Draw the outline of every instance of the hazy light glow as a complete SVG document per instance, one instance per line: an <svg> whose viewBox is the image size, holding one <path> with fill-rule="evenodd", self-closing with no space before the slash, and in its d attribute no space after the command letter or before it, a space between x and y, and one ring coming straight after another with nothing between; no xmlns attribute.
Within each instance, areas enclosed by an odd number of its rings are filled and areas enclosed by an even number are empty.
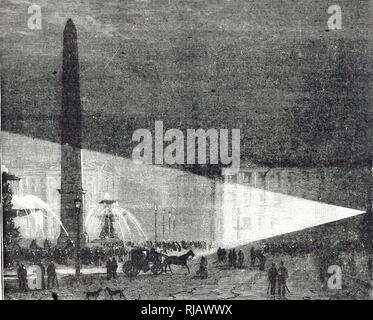
<svg viewBox="0 0 373 320"><path fill-rule="evenodd" d="M222 208L223 222L223 230L220 244L229 245L243 244L284 234L320 225L362 214L363 211L313 201L242 185L227 183L224 187L224 196Z"/></svg>
<svg viewBox="0 0 373 320"><path fill-rule="evenodd" d="M336 206L255 188L245 185L221 182L168 167L135 163L129 159L113 155L83 149L83 187L86 191L84 212L85 230L89 233L90 240L98 239L103 219L98 214L102 208L98 205L108 191L117 202L116 213L118 219L114 227L119 237L126 240L146 239L154 240L155 220L154 207L158 207L157 226L158 239L191 240L211 240L213 245L233 246L271 237L312 227L358 215L363 211ZM48 234L58 238L60 231L59 212L60 196L57 190L60 186L60 144L54 143L7 132L2 132L3 161L11 173L21 177L19 194L34 194L35 191L29 188L35 183L29 178L40 178L41 174L47 176L45 201L48 205L39 202L35 203L28 201L36 198L22 198L28 209L43 208L54 208L49 211L34 212L30 217L18 217L16 221L19 225L28 223L36 226L31 228L22 227L23 232L33 238L45 231L41 226L41 215L48 216L47 221L53 220L54 227L48 229ZM171 210L176 226L175 230L168 230L169 221L166 217L163 229L162 210ZM26 155L29 162L40 164L30 171L13 161ZM110 187L116 178L121 178L116 188ZM14 197L15 204L17 208L17 197Z"/></svg>

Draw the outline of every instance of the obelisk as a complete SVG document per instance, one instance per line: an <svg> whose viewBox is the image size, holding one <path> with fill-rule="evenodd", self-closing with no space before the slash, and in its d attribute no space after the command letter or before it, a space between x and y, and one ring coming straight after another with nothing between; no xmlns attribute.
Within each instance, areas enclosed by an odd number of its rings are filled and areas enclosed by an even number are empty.
<svg viewBox="0 0 373 320"><path fill-rule="evenodd" d="M75 242L78 230L83 231L83 214L80 214L78 219L74 201L78 196L83 202L82 175L82 115L80 95L79 65L77 35L77 31L73 22L70 18L66 24L63 34L63 51L62 74L62 99L61 122L61 189L59 190L61 197L61 221L69 234L69 238ZM62 244L68 239L62 229L58 242Z"/></svg>

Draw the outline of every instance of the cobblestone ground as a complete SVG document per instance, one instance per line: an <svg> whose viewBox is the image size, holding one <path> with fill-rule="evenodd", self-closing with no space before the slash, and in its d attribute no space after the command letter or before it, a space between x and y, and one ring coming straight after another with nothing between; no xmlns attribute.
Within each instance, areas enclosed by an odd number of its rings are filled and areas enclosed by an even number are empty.
<svg viewBox="0 0 373 320"><path fill-rule="evenodd" d="M107 287L123 289L127 299L171 299L189 299L193 300L210 299L232 300L230 299L253 300L281 299L277 296L274 297L267 295L268 283L266 271L259 271L257 267L253 268L246 265L241 269L230 268L226 265L217 265L216 260L216 255L208 256L208 266L209 274L207 279L203 280L196 276L199 265L200 257L196 256L189 264L191 273L179 266L172 266L173 273L164 273L155 277L151 272L141 273L131 280L122 273L118 273L118 278L107 282L104 268L85 268L78 284L73 277L74 269L64 267L58 268L60 289L32 291L24 293L19 292L17 288L17 281L14 279L5 283L5 299L52 299L51 291L56 292L60 299L86 299L85 292ZM290 300L351 299L367 299L366 290L361 290L361 286L349 283L347 288L336 293L326 292L318 280L318 276L310 256L300 257L279 256L275 257L267 257L267 269L272 262L278 264L282 259L289 272L289 278L287 283L290 293L286 294L286 299ZM110 299L105 290L100 293L98 300Z"/></svg>
<svg viewBox="0 0 373 320"><path fill-rule="evenodd" d="M199 259L197 256L190 264L191 273L189 275L186 269L173 265L173 274L168 273L155 276L150 273L141 273L135 278L131 280L125 277L122 272L116 280L107 281L105 274L100 273L84 274L81 278L81 282L77 284L72 275L66 275L66 270L59 276L60 288L52 290L57 293L60 299L85 299L85 292L107 287L114 288L123 288L127 299L190 299L194 300L207 299L220 299L224 300L237 299L253 300L274 299L280 299L276 297L267 296L268 283L266 272L246 266L242 269L231 269L224 265L217 265L214 261L216 257L209 257L209 275L207 279L202 280L196 276ZM332 299L336 297L324 295L321 285L317 280L317 274L308 267L312 264L308 258L299 258L279 257L266 260L267 264L284 260L289 270L288 288L291 292L285 297L290 300L307 299ZM6 282L6 299L51 299L51 290L32 291L25 293L20 293L16 288L16 280ZM110 299L106 292L102 291L97 299ZM99 271L104 269L97 270L91 269L90 272Z"/></svg>

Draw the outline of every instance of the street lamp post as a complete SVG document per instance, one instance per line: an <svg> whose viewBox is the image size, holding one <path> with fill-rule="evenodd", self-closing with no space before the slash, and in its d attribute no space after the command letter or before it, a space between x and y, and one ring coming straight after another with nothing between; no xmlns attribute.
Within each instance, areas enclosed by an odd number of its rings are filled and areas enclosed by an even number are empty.
<svg viewBox="0 0 373 320"><path fill-rule="evenodd" d="M237 226L236 224L237 230L237 240L239 240L240 236L240 210L241 209L237 208L237 222L236 220Z"/></svg>
<svg viewBox="0 0 373 320"><path fill-rule="evenodd" d="M165 240L165 211L163 208L162 213L162 227L163 241Z"/></svg>
<svg viewBox="0 0 373 320"><path fill-rule="evenodd" d="M369 256L368 261L370 272L369 276L372 281L373 279L372 265L373 255L373 154L372 154L369 159L368 165L369 173L368 182L367 205L367 209L366 209L368 228L367 227L368 236L368 254Z"/></svg>
<svg viewBox="0 0 373 320"><path fill-rule="evenodd" d="M173 215L173 233L175 236L176 222L176 217L177 216Z"/></svg>
<svg viewBox="0 0 373 320"><path fill-rule="evenodd" d="M171 239L171 213L169 209L168 214L168 226L169 240Z"/></svg>
<svg viewBox="0 0 373 320"><path fill-rule="evenodd" d="M155 239L154 237L156 243L157 241L157 206L155 206L154 213L154 225Z"/></svg>
<svg viewBox="0 0 373 320"><path fill-rule="evenodd" d="M76 277L79 277L80 275L80 267L81 263L80 258L80 246L81 242L80 235L81 230L80 229L81 209L82 200L81 200L78 195L77 197L74 201L75 205L76 216L77 222L76 243L76 258L75 273Z"/></svg>

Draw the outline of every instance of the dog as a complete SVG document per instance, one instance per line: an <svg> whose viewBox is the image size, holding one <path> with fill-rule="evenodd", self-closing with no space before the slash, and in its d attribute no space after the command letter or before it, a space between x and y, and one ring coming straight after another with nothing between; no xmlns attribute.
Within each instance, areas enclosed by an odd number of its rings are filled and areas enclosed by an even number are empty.
<svg viewBox="0 0 373 320"><path fill-rule="evenodd" d="M106 287L106 291L107 291L109 295L111 300L113 300L113 297L117 295L119 295L119 298L123 298L126 299L125 295L124 294L124 289L117 289L113 290L108 287Z"/></svg>
<svg viewBox="0 0 373 320"><path fill-rule="evenodd" d="M86 294L86 299L89 300L90 300L90 297L94 297L96 301L100 293L103 289L101 288L99 289L96 291L87 291Z"/></svg>

